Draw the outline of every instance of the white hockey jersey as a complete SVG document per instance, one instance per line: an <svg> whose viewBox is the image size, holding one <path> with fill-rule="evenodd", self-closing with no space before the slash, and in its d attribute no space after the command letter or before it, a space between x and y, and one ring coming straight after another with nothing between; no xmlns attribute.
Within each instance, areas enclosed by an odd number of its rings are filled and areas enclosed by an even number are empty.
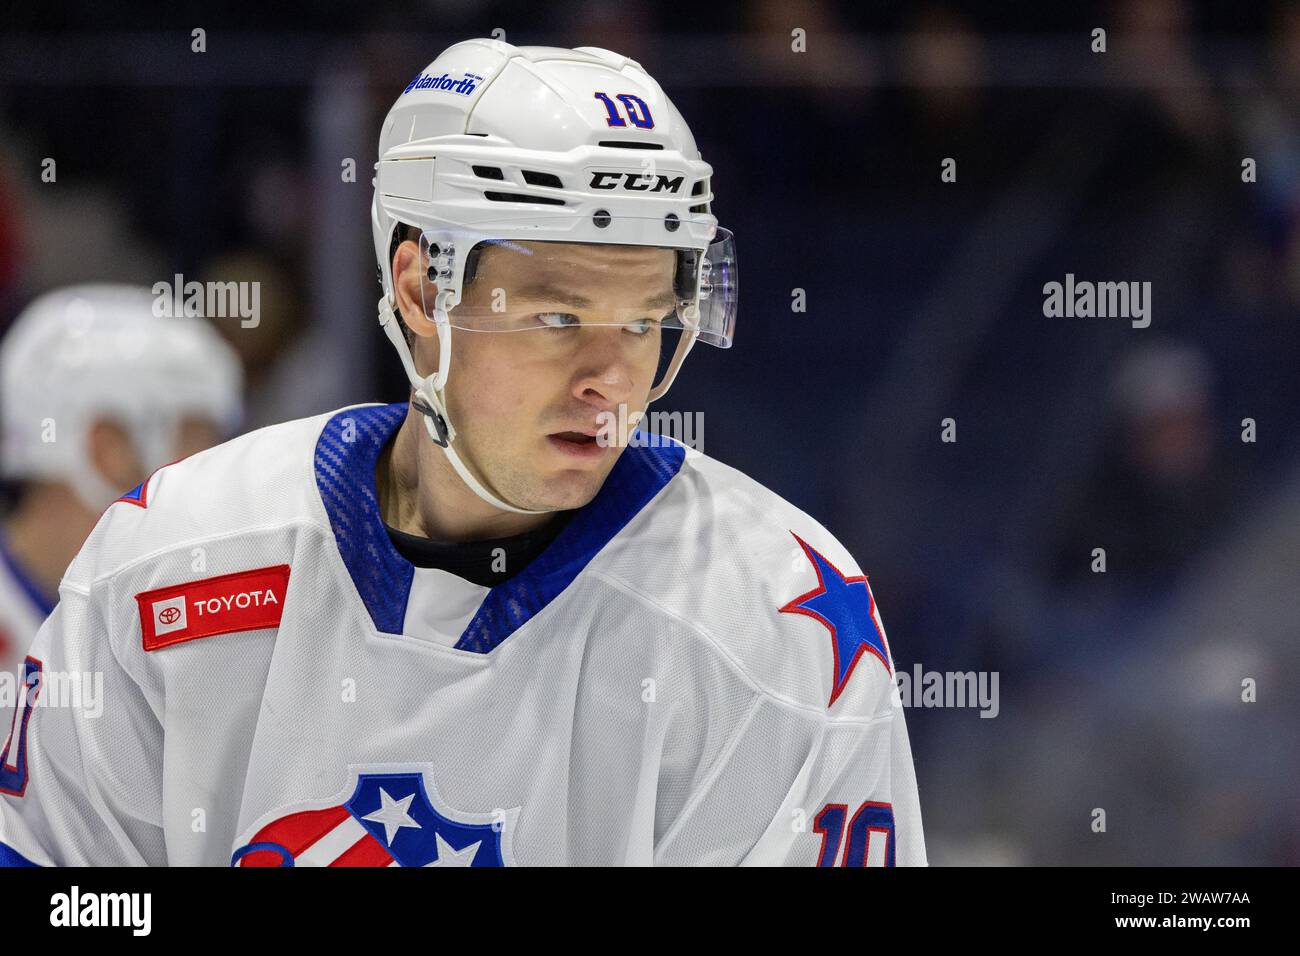
<svg viewBox="0 0 1300 956"><path fill-rule="evenodd" d="M360 405L255 431L166 467L106 511L61 584L60 602L38 635L27 663L29 685L4 748L0 782L0 857L9 864L396 865L733 864L924 865L926 858L912 758L885 634L867 582L842 546L811 518L734 469L668 440L626 447L598 494L529 565L493 589L410 563L391 546L375 497L375 461L408 412L402 404ZM74 699L102 674L99 715Z"/></svg>

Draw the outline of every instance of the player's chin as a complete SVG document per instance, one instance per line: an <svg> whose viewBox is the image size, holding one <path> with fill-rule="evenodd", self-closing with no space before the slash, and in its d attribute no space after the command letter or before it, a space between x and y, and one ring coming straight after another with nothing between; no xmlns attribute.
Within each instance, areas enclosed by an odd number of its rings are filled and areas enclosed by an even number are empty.
<svg viewBox="0 0 1300 956"><path fill-rule="evenodd" d="M583 507L597 495L617 456L611 454L607 466L595 468L587 467L558 469L545 477L539 484L535 496L539 503L532 506L556 510L569 510Z"/></svg>

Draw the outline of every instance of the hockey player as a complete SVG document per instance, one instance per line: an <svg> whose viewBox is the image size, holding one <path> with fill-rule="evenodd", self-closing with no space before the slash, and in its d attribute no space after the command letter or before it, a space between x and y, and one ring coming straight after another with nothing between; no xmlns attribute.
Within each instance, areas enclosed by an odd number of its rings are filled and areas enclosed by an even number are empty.
<svg viewBox="0 0 1300 956"><path fill-rule="evenodd" d="M0 530L0 665L7 674L17 673L42 621L53 609L63 573L108 505L155 469L232 436L240 418L242 375L234 352L208 323L198 319L156 318L150 291L143 287L105 284L70 287L42 295L18 316L0 345L0 473L16 487L16 499Z"/></svg>
<svg viewBox="0 0 1300 956"><path fill-rule="evenodd" d="M379 318L411 381L410 403L359 406L259 430L160 470L132 495L139 505L111 506L62 582L60 605L39 635L27 667L30 686L0 767L0 839L11 863L480 866L519 864L893 865L926 863L914 772L888 644L868 583L840 543L811 518L737 471L673 441L608 442L609 422L638 416L668 388L693 344L731 345L738 282L732 239L711 213L711 173L680 114L639 64L601 48L556 49L474 39L451 46L399 95L382 128L371 218L383 289ZM103 715L91 721L41 696L70 670L104 673Z"/></svg>

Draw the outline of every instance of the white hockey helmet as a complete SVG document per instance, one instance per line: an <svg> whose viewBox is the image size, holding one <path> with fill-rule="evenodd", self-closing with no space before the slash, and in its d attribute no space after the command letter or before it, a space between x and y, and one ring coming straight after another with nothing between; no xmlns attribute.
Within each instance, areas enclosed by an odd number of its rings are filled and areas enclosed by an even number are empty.
<svg viewBox="0 0 1300 956"><path fill-rule="evenodd" d="M468 470L452 446L456 435L445 404L453 328L477 331L524 331L508 316L455 312L480 242L526 252L508 240L664 247L677 251L673 310L660 321L677 331L676 344L648 400L663 396L697 338L724 349L731 345L737 302L737 272L733 237L711 215L711 167L701 159L689 127L655 80L636 61L601 48L517 47L499 40L473 39L451 46L406 87L388 114L381 131L371 222L384 295L379 301L379 321L400 356L430 436L444 450L457 473L478 496L499 509L520 513L542 513L512 506L488 490ZM391 255L399 223L418 228L427 269L422 306L439 333L438 369L426 377L419 374L395 310Z"/></svg>
<svg viewBox="0 0 1300 956"><path fill-rule="evenodd" d="M95 421L109 418L124 427L147 474L175 458L179 425L185 417L209 418L225 436L234 433L242 416L242 370L234 351L205 319L188 316L160 317L153 313L154 297L147 287L105 284L69 287L41 295L20 314L0 345L0 470L6 478L55 481L69 485L91 510L100 511L128 489L113 488L97 473L89 458L88 435Z"/></svg>

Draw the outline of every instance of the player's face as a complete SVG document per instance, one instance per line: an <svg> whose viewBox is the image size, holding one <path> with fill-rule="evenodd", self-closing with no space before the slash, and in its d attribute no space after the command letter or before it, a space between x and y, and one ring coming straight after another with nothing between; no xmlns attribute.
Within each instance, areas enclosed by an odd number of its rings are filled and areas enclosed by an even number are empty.
<svg viewBox="0 0 1300 956"><path fill-rule="evenodd" d="M662 332L654 321L641 326L591 324L603 322L627 323L631 317L659 320L666 310L645 305L671 296L675 258L672 250L643 247L522 242L523 248L546 245L545 256L524 255L489 246L481 253L474 281L465 286L461 301L468 312L482 313L494 296L503 297L511 313L534 315L547 327L511 332L455 330L447 398L461 456L507 500L524 508L570 509L582 506L594 497L623 449L595 439L599 431L609 434L606 416L624 414L632 422L644 411L659 363ZM553 293L525 295L523 290L558 286Z"/></svg>

